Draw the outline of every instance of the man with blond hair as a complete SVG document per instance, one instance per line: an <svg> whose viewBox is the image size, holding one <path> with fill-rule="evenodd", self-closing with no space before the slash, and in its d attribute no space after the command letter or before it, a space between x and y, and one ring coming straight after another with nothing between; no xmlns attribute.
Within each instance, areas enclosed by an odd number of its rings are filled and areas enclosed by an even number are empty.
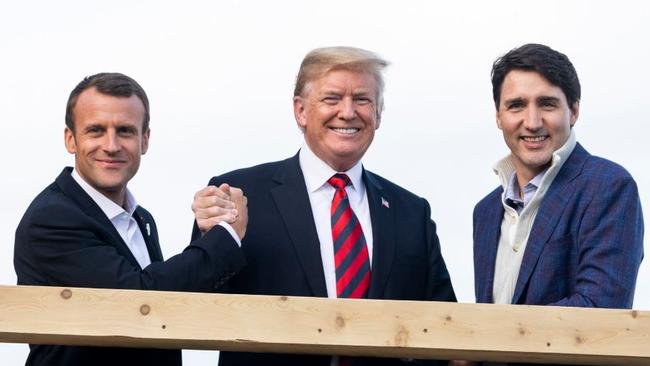
<svg viewBox="0 0 650 366"><path fill-rule="evenodd" d="M211 179L209 185L216 186L226 183L242 188L248 198L249 222L247 233L241 244L249 265L231 279L224 290L232 293L351 298L455 301L455 296L441 252L434 222L430 218L430 209L426 200L415 195L364 168L361 159L371 143L380 124L383 105L383 79L381 73L388 63L369 51L347 47L333 47L313 50L303 60L296 82L293 103L295 118L304 135L305 143L296 155L285 160L234 171ZM408 360L221 352L220 365L399 365ZM203 229L203 220L209 218L213 198L207 193L197 195L194 205L197 222L196 238Z"/></svg>

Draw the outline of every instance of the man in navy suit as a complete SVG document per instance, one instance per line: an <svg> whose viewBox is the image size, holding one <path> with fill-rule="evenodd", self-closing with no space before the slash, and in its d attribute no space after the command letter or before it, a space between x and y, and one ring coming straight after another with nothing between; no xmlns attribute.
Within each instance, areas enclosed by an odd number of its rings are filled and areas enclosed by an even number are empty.
<svg viewBox="0 0 650 366"><path fill-rule="evenodd" d="M147 151L149 140L149 103L145 92L135 80L119 73L102 73L85 78L70 94L66 112L65 144L68 151L75 155L75 168L65 168L55 181L36 197L25 213L16 231L14 261L19 285L33 285L182 291L213 291L244 266L245 262L239 243L246 230L247 212L242 191L223 186L213 189L221 207L215 207L215 219L206 224L205 234L190 244L182 253L163 261L155 223L152 216L137 204L126 183L137 173L141 156ZM26 365L181 365L181 354L178 350L31 345ZM215 226L215 221L227 221Z"/></svg>
<svg viewBox="0 0 650 366"><path fill-rule="evenodd" d="M217 186L225 182L242 188L248 198L249 224L242 247L249 265L229 281L225 290L233 293L354 298L456 301L426 200L363 168L361 160L372 141L381 121L383 81L381 71L388 64L373 53L361 49L344 47L334 47L313 50L303 60L296 82L293 103L295 118L304 135L305 143L296 155L285 160L234 171L211 179L209 184ZM303 365L358 364L388 365L399 364L407 360L337 358L318 356L261 354L221 352L219 365ZM197 217L210 217L200 212L210 206L210 195L199 196L194 203ZM202 231L203 222L199 218L195 235Z"/></svg>
<svg viewBox="0 0 650 366"><path fill-rule="evenodd" d="M574 127L579 115L580 85L576 71L566 56L544 45L528 44L510 51L493 64L492 79L497 124L511 153L497 163L494 169L502 184L477 204L473 214L474 227L473 231L476 299L482 303L525 304L613 308L632 308L637 273L643 256L643 218L636 184L628 172L615 163L589 154L576 140Z"/></svg>

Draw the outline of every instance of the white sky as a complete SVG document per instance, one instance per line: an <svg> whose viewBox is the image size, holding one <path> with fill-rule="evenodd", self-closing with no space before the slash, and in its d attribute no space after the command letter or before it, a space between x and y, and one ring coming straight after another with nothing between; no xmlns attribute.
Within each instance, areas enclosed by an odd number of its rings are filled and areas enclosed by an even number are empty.
<svg viewBox="0 0 650 366"><path fill-rule="evenodd" d="M647 87L650 83L650 48L648 44L650 3L635 1L465 1L445 2L419 1L196 1L172 2L150 1L3 1L0 13L0 108L4 133L0 137L0 154L5 173L0 181L0 279L0 284L15 284L12 259L14 231L28 203L68 165L74 165L63 144L64 111L68 93L84 76L104 71L120 71L140 81L150 97L152 114L150 148L130 186L141 204L156 216L166 258L181 251L189 242L192 221L191 198L212 176L237 168L285 158L297 152L303 137L294 124L291 102L293 84L301 58L312 48L345 44L370 49L392 62L387 72L383 123L364 159L365 167L428 199L459 301L473 302L471 215L474 204L498 184L490 166L508 151L496 127L489 75L493 60L515 46L531 42L544 43L568 55L578 71L583 89L580 117L576 126L578 140L592 153L614 160L628 169L637 180L644 209L650 209L650 175L647 136L650 132ZM639 275L635 304L636 309L650 309L650 270L645 262ZM26 345L0 344L0 353L8 366L25 362ZM184 352L187 365L214 365L216 352Z"/></svg>

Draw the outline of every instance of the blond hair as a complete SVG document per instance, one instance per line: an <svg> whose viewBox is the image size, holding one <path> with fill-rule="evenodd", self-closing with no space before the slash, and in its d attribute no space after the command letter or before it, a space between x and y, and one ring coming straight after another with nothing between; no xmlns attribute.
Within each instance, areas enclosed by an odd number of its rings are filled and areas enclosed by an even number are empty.
<svg viewBox="0 0 650 366"><path fill-rule="evenodd" d="M294 90L294 96L304 96L310 83L311 82L334 70L346 70L369 73L374 77L378 85L377 106L378 114L384 109L383 98L384 81L381 72L389 63L372 52L363 49L352 47L327 47L325 48L318 48L311 51L306 55L302 62L298 73Z"/></svg>

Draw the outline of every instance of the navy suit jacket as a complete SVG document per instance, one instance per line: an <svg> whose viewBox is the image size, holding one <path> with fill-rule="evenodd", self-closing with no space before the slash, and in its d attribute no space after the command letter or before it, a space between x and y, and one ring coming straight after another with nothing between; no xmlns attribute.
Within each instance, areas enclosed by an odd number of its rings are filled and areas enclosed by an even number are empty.
<svg viewBox="0 0 650 366"><path fill-rule="evenodd" d="M513 304L548 305L611 308L631 308L638 270L643 256L643 217L636 184L627 171L615 163L589 154L579 143L560 170L543 198L529 236L512 300ZM500 186L476 205L473 217L475 288L477 303L492 303L494 269L502 219L504 212L501 199L503 190Z"/></svg>
<svg viewBox="0 0 650 366"><path fill-rule="evenodd" d="M25 213L16 231L14 254L14 264L19 285L33 285L133 289L177 291L213 291L244 266L245 262L243 255L236 242L224 228L218 226L190 244L183 252L163 262L156 226L152 216L141 207L137 208L134 215L145 240L152 263L144 269L141 268L113 225L100 208L73 179L70 173L73 168L65 168L55 181L36 197ZM168 350L32 345L26 365L181 365L181 350Z"/></svg>
<svg viewBox="0 0 650 366"><path fill-rule="evenodd" d="M303 176L297 155L286 160L234 171L211 179L209 184L217 186L224 182L242 188L248 199L249 224L242 245L248 265L225 285L223 290L234 293L326 297L327 293L318 237ZM363 179L366 186L373 233L373 259L369 299L382 299L456 301L448 273L442 257L434 223L430 220L430 208L425 200L370 172L364 170ZM331 357L315 356L221 352L220 365L230 366L237 365L329 365ZM400 360L378 359L357 360L357 364L389 365L399 364ZM388 204L382 205L382 197Z"/></svg>

